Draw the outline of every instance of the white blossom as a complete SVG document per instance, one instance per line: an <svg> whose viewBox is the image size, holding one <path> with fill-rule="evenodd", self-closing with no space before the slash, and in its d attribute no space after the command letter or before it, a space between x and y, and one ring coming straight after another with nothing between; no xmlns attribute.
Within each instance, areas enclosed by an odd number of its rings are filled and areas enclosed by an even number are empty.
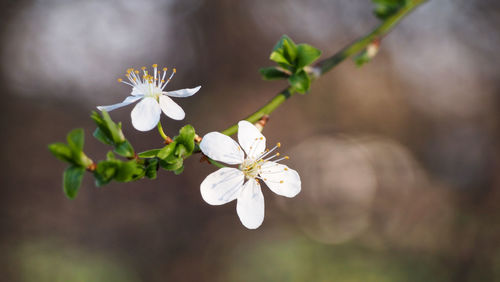
<svg viewBox="0 0 500 282"><path fill-rule="evenodd" d="M272 150L266 150L266 139L254 125L247 121L239 121L238 126L238 138L239 144L229 137L219 132L213 132L206 134L200 144L200 148L205 155L214 160L237 166L237 168L227 167L221 168L207 176L200 186L202 198L210 205L221 205L237 199L237 213L243 225L251 230L257 228L262 224L264 217L264 200L260 184L261 180L276 194L288 197L295 197L301 191L301 179L296 171L278 162L289 157L280 157L280 153L272 153L282 145L278 143Z"/></svg>
<svg viewBox="0 0 500 282"><path fill-rule="evenodd" d="M139 100L141 100L133 109L131 113L132 124L138 131L148 131L154 128L160 120L161 112L175 120L182 120L185 116L184 110L169 97L188 97L193 95L202 87L189 88L173 91L162 91L169 82L176 72L175 67L167 80L166 78L167 68L163 68L162 72L158 70L158 66L154 63L152 73L149 73L146 67L142 67L142 76L141 71L130 68L125 75L128 80L118 79L118 81L131 86L132 88L131 96L128 96L123 102L106 106L97 106L99 110L111 111L118 108L131 104Z"/></svg>

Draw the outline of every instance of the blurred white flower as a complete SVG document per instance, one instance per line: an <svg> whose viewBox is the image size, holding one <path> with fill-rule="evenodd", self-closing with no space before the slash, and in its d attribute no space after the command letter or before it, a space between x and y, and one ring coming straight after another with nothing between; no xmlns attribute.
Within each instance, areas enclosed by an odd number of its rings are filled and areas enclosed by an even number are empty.
<svg viewBox="0 0 500 282"><path fill-rule="evenodd" d="M138 131L148 131L154 128L158 123L162 112L169 117L175 120L182 120L185 116L184 110L169 97L188 97L193 95L202 87L189 88L173 91L165 92L163 90L176 72L175 67L169 77L166 81L167 68L163 68L163 72L158 70L158 66L154 63L152 75L147 71L145 66L141 68L143 73L141 78L140 70L135 70L131 68L127 70L126 76L130 82L124 81L121 78L117 80L133 87L131 94L123 102L106 106L98 106L97 108L102 111L110 111L130 104L142 99L134 108L131 113L132 124Z"/></svg>
<svg viewBox="0 0 500 282"><path fill-rule="evenodd" d="M266 150L266 139L254 125L247 121L239 121L238 126L238 140L241 147L231 138L219 132L213 132L206 134L200 144L200 148L205 155L214 160L223 162L232 165L238 165L238 168L224 167L207 176L200 186L201 194L204 200L211 205L221 205L237 199L237 213L243 225L251 230L257 228L262 224L264 217L264 200L259 181L262 180L276 194L288 197L293 197L301 191L301 181L297 172L278 162L289 157L287 156L274 160L273 159L281 155L276 153L268 157L275 149L281 147L279 142L272 150ZM246 177L248 182L244 183ZM246 153L246 159L243 151Z"/></svg>

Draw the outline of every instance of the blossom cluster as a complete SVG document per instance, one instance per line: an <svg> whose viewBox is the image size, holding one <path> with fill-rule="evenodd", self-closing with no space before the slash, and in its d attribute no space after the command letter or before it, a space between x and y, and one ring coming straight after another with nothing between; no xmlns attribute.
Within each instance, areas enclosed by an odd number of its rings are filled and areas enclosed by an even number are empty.
<svg viewBox="0 0 500 282"><path fill-rule="evenodd" d="M237 199L236 210L243 225L250 229L258 228L264 220L264 199L261 188L263 183L276 194L287 197L295 197L301 190L301 182L298 172L279 162L290 158L282 155L276 150L282 146L279 142L271 149L266 149L266 139L259 130L251 123L245 120L238 123L238 143L228 136L218 132L211 132L205 135L199 145L202 153L212 160L221 162L234 167L223 167L208 175L200 186L201 195L204 201L211 205L222 205ZM186 114L181 107L169 97L190 97L199 91L201 86L172 91L163 91L176 72L175 67L167 78L168 68L163 68L161 72L155 63L151 72L145 66L138 70L132 68L128 69L125 75L127 80L119 79L117 80L132 87L131 94L120 103L106 106L97 106L99 110L108 112L133 103L139 101L132 110L131 117L133 127L140 131L149 131L158 125L162 112L167 116L175 120L183 120Z"/></svg>

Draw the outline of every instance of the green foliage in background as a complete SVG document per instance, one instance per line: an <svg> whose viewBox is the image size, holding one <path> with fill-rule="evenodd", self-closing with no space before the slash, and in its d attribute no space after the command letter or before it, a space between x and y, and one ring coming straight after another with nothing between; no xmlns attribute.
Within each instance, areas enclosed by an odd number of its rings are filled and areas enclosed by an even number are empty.
<svg viewBox="0 0 500 282"><path fill-rule="evenodd" d="M371 1L375 4L374 13L379 19L384 20L392 16L397 13L400 9L407 5L409 1L407 0L373 0Z"/></svg>

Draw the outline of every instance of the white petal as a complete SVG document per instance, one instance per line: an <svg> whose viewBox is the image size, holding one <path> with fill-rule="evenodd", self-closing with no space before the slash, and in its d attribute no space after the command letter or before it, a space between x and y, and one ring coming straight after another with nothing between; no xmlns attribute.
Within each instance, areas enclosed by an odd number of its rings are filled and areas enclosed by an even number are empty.
<svg viewBox="0 0 500 282"><path fill-rule="evenodd" d="M128 105L137 101L138 100L143 98L143 96L127 96L123 102L111 105L103 106L97 106L98 109L102 111L106 111L108 112L121 107Z"/></svg>
<svg viewBox="0 0 500 282"><path fill-rule="evenodd" d="M204 136L200 144L200 148L205 155L214 160L223 162L229 164L239 164L243 162L244 158L244 154L242 150L238 144L234 140L228 136L218 132L210 132Z"/></svg>
<svg viewBox="0 0 500 282"><path fill-rule="evenodd" d="M288 197L293 197L297 195L301 190L301 182L299 174L294 170L289 168L285 165L280 164L273 162L268 162L263 165L261 170L260 175L268 187L276 194Z"/></svg>
<svg viewBox="0 0 500 282"><path fill-rule="evenodd" d="M135 106L131 113L132 123L135 129L142 131L148 131L154 128L158 123L160 119L161 111L160 107L155 99L151 97L146 97L140 102Z"/></svg>
<svg viewBox="0 0 500 282"><path fill-rule="evenodd" d="M213 205L221 205L231 201L238 197L243 186L244 178L244 174L237 169L233 168L222 168L207 176L200 186L200 189L202 197L208 204Z"/></svg>
<svg viewBox="0 0 500 282"><path fill-rule="evenodd" d="M237 213L243 225L247 228L251 229L255 229L259 227L262 223L264 219L265 207L264 203L264 199L259 183L254 179L250 179L245 183L237 201Z"/></svg>
<svg viewBox="0 0 500 282"><path fill-rule="evenodd" d="M175 120L180 120L184 119L185 115L185 113L181 107L177 104L170 98L162 94L159 98L160 106L164 114L171 118Z"/></svg>
<svg viewBox="0 0 500 282"><path fill-rule="evenodd" d="M184 97L188 97L193 95L198 92L201 87L202 86L198 86L194 88L179 89L181 90L163 92L163 94L173 97L179 97L183 98Z"/></svg>
<svg viewBox="0 0 500 282"><path fill-rule="evenodd" d="M249 157L254 158L262 154L266 148L266 139L261 133L254 125L247 121L240 121L238 124L238 141Z"/></svg>

